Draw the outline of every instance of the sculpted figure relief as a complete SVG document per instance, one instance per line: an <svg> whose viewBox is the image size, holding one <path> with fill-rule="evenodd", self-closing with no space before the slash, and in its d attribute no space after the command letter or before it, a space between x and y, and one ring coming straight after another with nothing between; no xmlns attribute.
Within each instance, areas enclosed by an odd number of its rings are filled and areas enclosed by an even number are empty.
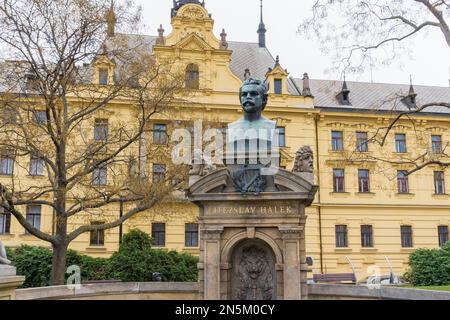
<svg viewBox="0 0 450 320"><path fill-rule="evenodd" d="M272 300L274 291L273 284L273 272L270 267L267 255L265 250L255 245L253 245L243 249L242 254L241 261L238 268L237 273L239 281L239 285L236 290L235 295L238 300Z"/></svg>
<svg viewBox="0 0 450 320"><path fill-rule="evenodd" d="M4 245L1 240L0 243L0 266L1 264L10 265L11 263L11 261L7 259L6 250Z"/></svg>
<svg viewBox="0 0 450 320"><path fill-rule="evenodd" d="M213 164L212 163L212 159L207 158L203 156L201 150L196 149L195 151L194 149L194 155L193 160L190 166L189 176L204 176L216 170L217 167Z"/></svg>
<svg viewBox="0 0 450 320"><path fill-rule="evenodd" d="M302 172L313 173L314 169L314 158L312 149L308 146L304 146L299 150L297 151L295 159L294 167L292 171L293 172L298 173Z"/></svg>

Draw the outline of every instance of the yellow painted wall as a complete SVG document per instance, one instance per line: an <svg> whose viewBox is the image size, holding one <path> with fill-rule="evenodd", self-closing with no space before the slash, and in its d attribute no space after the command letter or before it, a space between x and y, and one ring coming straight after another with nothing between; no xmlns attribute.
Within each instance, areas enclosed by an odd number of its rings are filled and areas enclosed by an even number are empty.
<svg viewBox="0 0 450 320"><path fill-rule="evenodd" d="M347 272L351 270L346 256L354 263L359 278L365 277L368 266L375 264L381 266L383 275L388 272L385 256L389 259L397 273L403 273L407 266L407 258L412 249L402 249L400 243L400 225L405 224L412 225L414 249L423 247L434 248L438 246L437 225L450 225L450 195L434 195L433 172L436 168L427 168L410 176L411 195L398 195L396 189L395 168L390 168L379 162L353 162L356 131L373 132L389 118L367 113L335 112L313 109L313 98L308 97L271 94L264 116L276 120L279 126L285 126L287 147L283 149L283 164L292 169L295 153L301 146L310 145L314 151L316 162L315 171L316 181L320 183L320 190L313 205L307 209L308 217L306 231L307 253L315 259L313 270L318 273L322 264L324 272ZM199 64L201 75L200 88L192 98L196 105L176 106L155 118L154 122L166 123L173 127L175 119L186 122L191 120L219 121L225 124L236 120L243 115L237 94L241 81L230 71L229 62L232 52L219 49L219 42L212 32L211 21L205 15L204 20L173 19L174 32L166 38L166 46L155 47L155 56L176 58L181 67L194 62ZM198 219L198 209L190 203L165 203L124 223L124 233L135 227L150 233L152 222L166 222L166 248L198 254L198 248L184 248L184 227L186 223L195 223ZM418 126L414 127L407 121L395 129L406 133L409 152L413 155L429 140L435 127L444 128L443 141L450 141L450 118L424 116L417 117ZM82 235L71 244L71 248L93 256L106 257L118 249L119 231L115 229L105 231L105 245L101 247L89 247L89 234ZM0 239L8 246L17 246L23 244L48 246L48 244L25 235L22 227L12 218L10 235L0 235ZM133 118L125 100L110 105L108 116L111 125L123 120L131 122ZM332 168L346 168L346 193L338 194L332 192ZM371 194L359 194L357 187L357 168L371 169ZM360 243L360 224L372 224L374 233L374 249L362 249ZM347 224L349 236L349 247L344 249L335 248L335 224ZM344 132L345 152L335 152L331 150L331 130L340 130ZM369 154L397 157L394 151L393 134L384 149L369 146ZM52 212L43 206L41 226L44 231L52 232ZM25 177L24 171L16 165L15 175L30 184L37 184L40 178ZM119 205L110 205L102 215L119 217ZM181 27L182 23L203 36L180 36L186 30ZM85 216L71 222L71 229L94 218L93 217ZM446 169L447 193L450 193L450 169ZM417 138L416 129L423 132L422 140ZM0 181L5 182L9 177L0 177ZM321 241L323 262L320 261ZM186 8L199 6L187 4ZM93 134L93 128L85 129ZM27 159L18 160L25 164ZM151 132L147 139L151 142ZM149 167L153 159L148 159Z"/></svg>

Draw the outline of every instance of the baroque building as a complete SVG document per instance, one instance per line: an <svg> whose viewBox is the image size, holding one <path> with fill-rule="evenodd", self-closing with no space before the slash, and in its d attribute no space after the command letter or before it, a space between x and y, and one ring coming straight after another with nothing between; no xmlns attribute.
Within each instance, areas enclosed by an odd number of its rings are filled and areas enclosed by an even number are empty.
<svg viewBox="0 0 450 320"><path fill-rule="evenodd" d="M258 43L235 42L228 40L225 30L218 36L213 33L214 21L202 2L195 0L175 1L171 14L172 33L165 35L162 26L157 37L115 33L115 15L110 12L107 44L111 46L111 39L122 39L130 44L141 43L156 56L176 59L186 66L186 85L193 91L194 105L175 106L170 112L158 115L146 139L151 144L162 145L166 144L166 136L178 123L196 120L217 121L226 124L237 120L242 113L237 94L243 80L249 77L264 79L269 83L269 102L264 115L276 122L280 132L281 166L291 170L294 166L296 151L309 145L314 155L314 179L320 187L314 202L307 210L306 242L308 255L313 262L311 268L314 273L356 272L358 278L366 277L369 266L378 265L384 275L392 268L397 275L402 273L407 269L409 253L418 248L436 248L448 241L450 222L450 169L432 165L410 175L404 173L415 168L413 164L403 160L416 158L428 149L438 159L450 140L450 111L444 108L434 107L397 122L388 136L384 148L370 141L380 128L388 126L399 112L410 110L419 102L450 101L450 88L310 79L307 73L300 77L290 76L278 58L273 56L266 46L266 29L262 16L258 31ZM152 235L155 247L178 250L197 255L199 242L198 209L184 198L170 203L162 203L149 212L130 219L122 227L99 232L83 234L72 243L71 248L94 256L105 257L117 250L122 235L132 228L138 228ZM19 223L7 213L0 213L0 239L8 246L47 244L25 233ZM86 67L91 69L91 81L93 85L107 85L113 81L115 64L101 56ZM44 231L51 232L53 223L52 211L35 206L27 208L27 218ZM0 179L23 174L23 170L14 170L14 159L2 154ZM153 177L164 173L165 167L152 159L146 159ZM95 122L95 134L104 134L103 126L107 126L107 122ZM117 203L108 208L111 215L119 215L121 209ZM37 162L31 167L38 173L45 169ZM107 179L107 175L97 171L97 180ZM108 123L116 121L112 115Z"/></svg>

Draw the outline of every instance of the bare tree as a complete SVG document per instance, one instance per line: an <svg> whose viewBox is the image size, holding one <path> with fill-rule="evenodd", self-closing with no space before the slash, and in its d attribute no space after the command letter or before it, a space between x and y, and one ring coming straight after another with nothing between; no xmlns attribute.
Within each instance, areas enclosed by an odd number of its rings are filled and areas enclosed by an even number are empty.
<svg viewBox="0 0 450 320"><path fill-rule="evenodd" d="M408 41L412 39L418 34L434 29L441 32L450 49L450 3L445 0L395 0L317 0L312 7L312 16L302 22L298 31L307 35L311 35L320 40L321 48L326 52L333 52L333 67L341 70L344 69L349 72L361 72L367 64L376 63L386 64L391 62L401 54L408 50ZM381 60L377 61L371 53L376 50Z"/></svg>
<svg viewBox="0 0 450 320"><path fill-rule="evenodd" d="M0 43L9 60L1 63L0 85L1 89L0 108L3 120L0 126L0 150L3 156L13 160L17 171L8 178L0 178L0 207L14 216L29 233L51 244L53 253L51 284L64 284L66 254L69 244L82 234L113 228L169 197L185 178L181 170L171 167L168 147L148 148L146 140L153 119L175 103L186 103L180 98L184 85L184 74L174 61L156 59L149 48L149 43L144 37L134 36L133 40L114 32L116 21L120 21L122 28L135 30L140 21L140 10L129 1L121 6L111 7L109 0L3 0L0 4ZM35 226L25 213L26 206L43 206L52 211L54 216L53 232L49 233ZM147 160L150 156L159 162L167 166L149 182ZM111 206L121 204L125 210L123 216L111 215Z"/></svg>
<svg viewBox="0 0 450 320"><path fill-rule="evenodd" d="M370 64L389 64L409 51L408 42L413 40L416 35L433 30L439 30L450 50L450 2L445 0L341 0L317 0L312 7L312 16L301 23L299 32L318 39L324 52L332 53L333 60L331 69L336 71L354 73L360 73L364 71L366 66ZM390 122L378 128L374 134L369 138L369 142L381 147L385 147L388 137L392 137L392 130L403 123L408 122L413 127L419 142L421 134L418 129L414 115L424 112L431 112L438 107L441 111L450 110L450 101L422 101L415 98L414 92L400 92L385 98L375 110L382 110L386 116L391 118ZM419 153L393 160L390 154L371 159L387 163L410 165L412 169L407 172L410 174L433 164L445 167L450 165L449 148L445 144L441 146L441 152L436 152L429 143L424 145ZM353 156L362 157L357 153L352 153ZM390 108L385 107L390 104Z"/></svg>

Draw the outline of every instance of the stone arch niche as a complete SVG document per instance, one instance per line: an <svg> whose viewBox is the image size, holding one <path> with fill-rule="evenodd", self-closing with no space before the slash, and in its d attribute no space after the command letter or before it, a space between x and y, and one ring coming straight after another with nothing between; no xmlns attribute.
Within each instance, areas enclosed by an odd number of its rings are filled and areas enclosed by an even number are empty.
<svg viewBox="0 0 450 320"><path fill-rule="evenodd" d="M230 289L228 295L228 299L237 300L277 300L278 295L276 266L275 255L270 247L264 241L257 239L249 239L240 242L235 246L231 256L230 283Z"/></svg>
<svg viewBox="0 0 450 320"><path fill-rule="evenodd" d="M280 169L268 181L266 190L258 194L249 193L243 196L234 186L229 167L224 167L198 179L190 185L187 193L190 201L199 206L200 241L199 282L199 295L205 299L214 300L236 299L241 300L290 300L307 299L307 272L304 229L306 221L305 208L311 204L317 189L313 182L298 174Z"/></svg>

